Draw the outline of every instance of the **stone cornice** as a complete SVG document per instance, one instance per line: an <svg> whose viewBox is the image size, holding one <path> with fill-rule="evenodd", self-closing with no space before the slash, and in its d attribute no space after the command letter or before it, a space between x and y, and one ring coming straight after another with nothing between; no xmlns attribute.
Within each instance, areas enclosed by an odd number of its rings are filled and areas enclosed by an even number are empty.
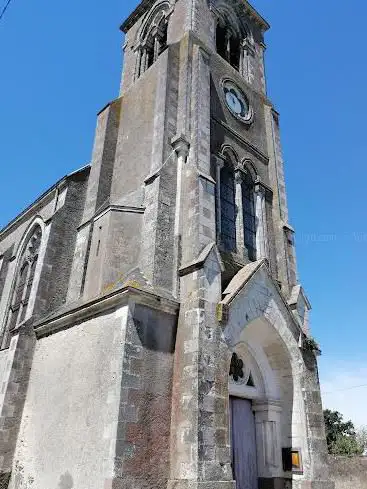
<svg viewBox="0 0 367 489"><path fill-rule="evenodd" d="M263 193L266 199L267 200L271 202L273 197L273 192L272 188L267 185L263 182L262 182L260 178L257 178L255 182L255 192L259 192Z"/></svg>
<svg viewBox="0 0 367 489"><path fill-rule="evenodd" d="M258 12L248 1L244 0L244 8L246 13L262 28L263 32L264 32L270 29L270 25Z"/></svg>
<svg viewBox="0 0 367 489"><path fill-rule="evenodd" d="M79 231L87 225L97 220L107 213L110 212L120 212L131 213L142 214L145 212L145 208L141 207L122 205L110 205L105 207L101 210L99 210L94 214L92 218L82 222L77 229Z"/></svg>
<svg viewBox="0 0 367 489"><path fill-rule="evenodd" d="M120 30L125 33L136 23L138 19L148 11L154 4L157 0L142 0L132 13L128 17L120 26ZM247 15L261 28L263 32L269 30L270 25L257 11L247 0L243 0L242 7Z"/></svg>
<svg viewBox="0 0 367 489"><path fill-rule="evenodd" d="M141 304L173 315L177 314L179 307L179 303L173 300L165 298L157 294L130 286L126 286L108 295L84 302L75 303L70 305L68 309L64 309L34 324L33 328L38 338L52 334L58 331L72 327L95 316L113 309L127 305L132 302Z"/></svg>
<svg viewBox="0 0 367 489"><path fill-rule="evenodd" d="M146 211L144 207L140 207L123 205L109 205L107 208L101 211L97 214L94 216L93 220L95 221L100 218L104 215L109 212L114 212L133 213L142 214Z"/></svg>
<svg viewBox="0 0 367 489"><path fill-rule="evenodd" d="M135 9L122 24L119 29L126 34L126 33L136 22L139 18L143 15L153 6L156 1L157 0L142 0Z"/></svg>
<svg viewBox="0 0 367 489"><path fill-rule="evenodd" d="M247 0L241 0L236 4L239 8L260 27L263 32L267 31L271 27L268 23L257 11ZM212 11L217 12L218 10L216 6L216 0L209 0L209 4Z"/></svg>
<svg viewBox="0 0 367 489"><path fill-rule="evenodd" d="M179 275L182 277L202 268L203 268L204 264L210 253L214 250L220 267L223 272L224 270L224 266L219 252L215 243L213 242L205 246L205 247L201 252L197 258L197 259L189 263L182 265L179 270Z"/></svg>

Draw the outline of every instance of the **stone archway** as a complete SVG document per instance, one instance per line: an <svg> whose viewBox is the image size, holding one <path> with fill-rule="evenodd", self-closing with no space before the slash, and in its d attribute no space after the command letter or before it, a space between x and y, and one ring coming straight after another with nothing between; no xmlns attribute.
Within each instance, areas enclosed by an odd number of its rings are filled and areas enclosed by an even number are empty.
<svg viewBox="0 0 367 489"><path fill-rule="evenodd" d="M263 317L251 322L244 328L237 343L232 347L240 366L243 362L243 376L229 376L229 393L230 399L240 399L250 402L254 416L253 420L256 437L256 446L254 450L256 454L257 477L261 482L283 478L282 453L282 447L288 446L289 442L292 438L293 400L294 400L292 367L287 350L281 338L269 322ZM238 443L238 429L244 429L234 418L231 411L231 439L233 445L233 434L235 429ZM232 462L234 473L237 470L235 466L239 461ZM232 444L232 459L234 459L233 451L234 449ZM249 442L244 437L244 444Z"/></svg>
<svg viewBox="0 0 367 489"><path fill-rule="evenodd" d="M230 458L229 421L229 387L228 376L232 355L237 345L243 343L250 348L264 382L264 395L252 400L257 422L267 435L277 424L281 427L278 444L268 445L261 440L257 444L271 463L265 465L258 489L272 489L279 488L308 489L312 486L319 489L330 489L326 461L327 455L316 360L312 352L306 352L299 347L303 332L277 285L272 278L265 259L248 264L233 279L222 296L221 285L222 262L215 244L210 244L202 251L197 260L181 269L181 290L185 299L181 299L176 342L172 400L171 441L171 459L169 489L235 489ZM297 447L301 453L303 462L302 470L295 472L293 460L285 471L279 461L285 451L287 463ZM273 477L277 472L282 477Z"/></svg>
<svg viewBox="0 0 367 489"><path fill-rule="evenodd" d="M235 353L256 366L259 386L229 384L229 394L251 400L255 418L259 487L276 487L279 479L283 485L286 478L292 481L297 477L304 479L312 478L312 471L307 433L308 429L305 403L303 395L305 368L302 355L298 343L301 332L278 289L269 277L265 261L246 266L232 281L224 293L225 297L221 303L223 319L223 336L230 351ZM303 465L301 474L296 476L292 473L284 471L282 460L282 450L291 447L297 447L302 454Z"/></svg>

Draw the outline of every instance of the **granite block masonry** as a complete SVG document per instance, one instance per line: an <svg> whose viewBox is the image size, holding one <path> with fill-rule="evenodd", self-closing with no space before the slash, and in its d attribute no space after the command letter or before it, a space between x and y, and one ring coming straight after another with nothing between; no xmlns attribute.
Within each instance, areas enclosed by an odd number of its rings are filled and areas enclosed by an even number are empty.
<svg viewBox="0 0 367 489"><path fill-rule="evenodd" d="M123 79L119 96L99 111L91 164L61 179L0 232L0 488L23 489L259 489L330 489L316 353L307 349L310 303L298 279L293 229L289 223L280 137L279 115L267 95L264 71L265 34L270 26L246 0L143 0L120 27L125 35Z"/></svg>

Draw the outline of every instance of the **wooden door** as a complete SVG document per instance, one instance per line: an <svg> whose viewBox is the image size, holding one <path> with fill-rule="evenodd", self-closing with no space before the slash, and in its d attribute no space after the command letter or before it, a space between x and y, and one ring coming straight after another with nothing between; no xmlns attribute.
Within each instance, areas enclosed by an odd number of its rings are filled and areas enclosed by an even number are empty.
<svg viewBox="0 0 367 489"><path fill-rule="evenodd" d="M256 445L255 422L251 401L234 397L230 397L230 420L231 430L232 460L233 474L237 484L237 489L258 489L258 479L257 466Z"/></svg>

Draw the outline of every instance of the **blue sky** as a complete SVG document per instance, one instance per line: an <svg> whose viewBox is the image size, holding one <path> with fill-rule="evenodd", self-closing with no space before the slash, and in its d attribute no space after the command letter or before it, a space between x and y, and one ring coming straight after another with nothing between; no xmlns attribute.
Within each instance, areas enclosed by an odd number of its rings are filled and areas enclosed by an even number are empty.
<svg viewBox="0 0 367 489"><path fill-rule="evenodd" d="M273 26L267 37L268 94L280 112L291 222L297 232L297 252L301 279L313 305L312 326L314 335L323 348L320 366L325 406L338 409L358 424L367 424L364 412L367 388L343 390L367 382L367 322L365 313L367 264L366 184L367 172L366 162L367 146L366 127L367 99L365 95L367 76L364 29L357 20L367 18L367 4L361 0L349 0L348 4L326 0L257 0L252 3ZM120 77L122 36L117 27L138 2L132 0L86 1L65 0L61 2L13 0L0 25L0 54L1 64L0 87L0 227L6 223L63 175L89 162L97 112L110 100L117 97Z"/></svg>

